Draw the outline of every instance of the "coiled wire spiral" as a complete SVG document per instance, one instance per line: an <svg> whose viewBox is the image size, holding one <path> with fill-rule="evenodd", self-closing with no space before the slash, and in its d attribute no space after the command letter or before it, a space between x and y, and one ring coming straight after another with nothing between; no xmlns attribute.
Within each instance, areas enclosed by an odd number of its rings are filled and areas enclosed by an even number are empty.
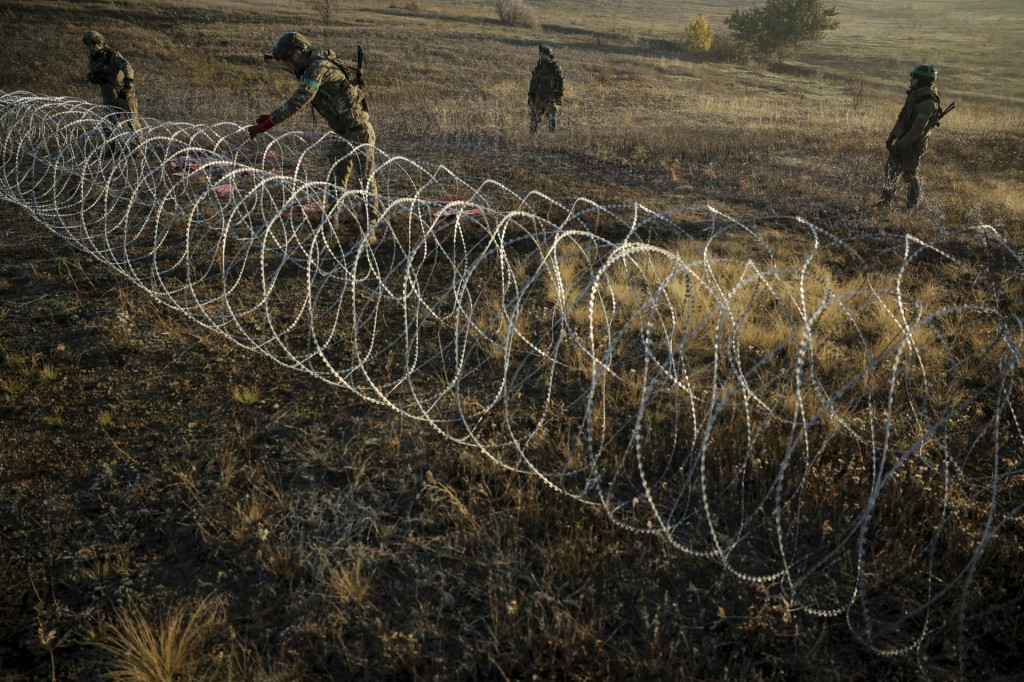
<svg viewBox="0 0 1024 682"><path fill-rule="evenodd" d="M108 110L76 99L0 92L0 194L77 248L111 266L157 300L243 347L427 424L454 443L471 447L508 468L534 475L575 501L600 506L622 528L658 536L686 555L712 558L741 580L773 584L802 609L825 616L845 616L856 635L876 652L892 655L915 651L937 633L956 633L962 667L970 629L994 604L982 568L996 538L1012 537L999 550L1021 560L1022 338L1020 254L990 226L951 232L939 244L879 233L843 239L801 219L773 217L741 222L705 206L654 212L639 205L605 205L518 193L492 180L472 186L442 167L376 152L376 196L364 186L333 186L323 159L334 135L273 131L253 142L236 124L202 125L149 121L137 132ZM927 271L956 284L939 307L915 287Z"/></svg>

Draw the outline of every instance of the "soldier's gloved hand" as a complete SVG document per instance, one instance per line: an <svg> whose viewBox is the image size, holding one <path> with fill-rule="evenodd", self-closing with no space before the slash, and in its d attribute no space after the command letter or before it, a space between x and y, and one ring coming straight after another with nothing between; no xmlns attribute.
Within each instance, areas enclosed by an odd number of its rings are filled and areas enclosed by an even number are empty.
<svg viewBox="0 0 1024 682"><path fill-rule="evenodd" d="M268 130L274 125L269 115L260 115L257 119L257 124L246 127L251 139L256 137L255 136Z"/></svg>
<svg viewBox="0 0 1024 682"><path fill-rule="evenodd" d="M894 137L890 136L887 140L885 144L886 149L891 151L892 148L895 141Z"/></svg>

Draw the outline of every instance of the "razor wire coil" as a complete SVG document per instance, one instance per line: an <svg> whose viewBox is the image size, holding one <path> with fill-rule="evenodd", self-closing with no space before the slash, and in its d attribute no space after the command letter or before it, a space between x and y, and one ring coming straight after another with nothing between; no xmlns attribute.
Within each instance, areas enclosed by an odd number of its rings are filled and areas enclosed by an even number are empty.
<svg viewBox="0 0 1024 682"><path fill-rule="evenodd" d="M324 160L335 135L272 131L253 142L238 124L201 125L147 120L138 132L109 110L70 98L0 92L0 194L74 246L121 273L150 296L240 346L426 424L455 443L474 448L504 467L536 476L574 500L598 506L622 529L658 536L685 554L714 559L741 581L773 583L810 614L846 618L853 632L878 654L912 653L943 628L958 630L961 663L978 606L975 580L995 537L1021 534L1023 427L1021 420L1022 360L1021 254L990 225L952 231L938 243L883 232L842 238L800 218L770 217L740 221L704 205L656 212L637 204L604 205L517 192L491 179L472 186L445 168L354 146L351 155L376 154L375 184L334 185ZM921 271L941 272L971 293L938 306L916 289ZM920 516L909 539L898 521L908 505ZM897 562L890 557L905 542L914 544Z"/></svg>

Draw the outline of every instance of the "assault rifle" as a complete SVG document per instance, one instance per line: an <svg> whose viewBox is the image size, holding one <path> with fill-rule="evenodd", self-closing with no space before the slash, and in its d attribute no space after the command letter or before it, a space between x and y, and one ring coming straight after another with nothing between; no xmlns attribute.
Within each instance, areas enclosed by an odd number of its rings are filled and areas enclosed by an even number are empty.
<svg viewBox="0 0 1024 682"><path fill-rule="evenodd" d="M954 101L944 110L940 111L936 116L934 124L929 126L929 128L936 127L940 126L941 119L952 111L956 106L956 102Z"/></svg>

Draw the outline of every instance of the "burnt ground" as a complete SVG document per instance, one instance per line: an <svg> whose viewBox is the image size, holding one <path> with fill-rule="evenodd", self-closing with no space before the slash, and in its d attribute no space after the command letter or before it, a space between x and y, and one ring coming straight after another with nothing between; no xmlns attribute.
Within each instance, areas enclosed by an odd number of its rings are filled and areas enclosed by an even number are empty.
<svg viewBox="0 0 1024 682"><path fill-rule="evenodd" d="M471 450L453 446L422 426L332 387L255 357L160 306L107 267L82 254L10 205L0 219L0 444L0 666L4 679L97 679L132 666L105 644L119 614L134 612L155 626L179 605L194 609L203 599L217 606L182 668L188 678L235 679L871 679L912 676L912 663L868 657L841 622L802 615L771 591L739 583L710 562L686 557L651 539L617 529L599 513L560 496L529 477L507 473ZM236 396L239 386L259 390L255 401Z"/></svg>

